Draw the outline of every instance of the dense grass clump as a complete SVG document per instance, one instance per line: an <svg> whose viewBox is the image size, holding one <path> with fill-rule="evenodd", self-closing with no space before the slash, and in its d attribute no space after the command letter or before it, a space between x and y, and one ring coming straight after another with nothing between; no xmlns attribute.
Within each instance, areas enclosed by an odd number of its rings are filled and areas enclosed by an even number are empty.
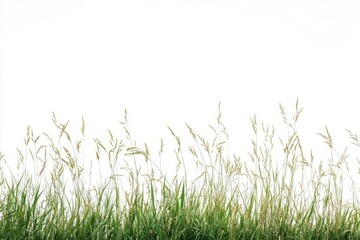
<svg viewBox="0 0 360 240"><path fill-rule="evenodd" d="M59 123L54 114L53 121L58 134L53 137L45 133L38 136L28 127L23 149L18 149L19 158L16 163L6 161L4 155L0 154L0 239L284 239L360 239L359 189L349 168L347 151L338 155L327 127L324 133L319 133L329 148L330 156L327 160L316 160L310 151L304 149L295 126L302 111L297 102L294 116L289 121L282 104L280 109L286 132L285 137L278 136L274 128L258 122L256 116L250 118L253 132L252 148L248 156L241 157L229 154L228 133L222 121L220 108L215 126L209 126L213 137L206 139L186 124L190 141L186 146L172 128L168 131L175 141L175 147L167 153L162 139L157 154L151 154L147 145L140 146L133 140L129 130L126 111L120 135L108 130L108 140L94 139L94 155L84 155L85 123L83 119L79 139L74 141L68 130L69 122ZM343 186L345 177L351 190L351 199L344 199ZM347 131L353 144L360 147L357 134ZM165 161L172 161L173 175L168 168L163 166Z"/></svg>

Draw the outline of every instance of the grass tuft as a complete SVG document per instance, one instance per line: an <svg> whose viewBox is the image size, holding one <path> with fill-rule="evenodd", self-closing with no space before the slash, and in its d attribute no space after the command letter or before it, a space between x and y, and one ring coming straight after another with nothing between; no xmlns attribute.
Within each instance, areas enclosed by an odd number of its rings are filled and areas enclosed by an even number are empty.
<svg viewBox="0 0 360 240"><path fill-rule="evenodd" d="M186 124L189 142L183 142L183 137L169 126L169 135L174 141L174 148L168 153L162 138L157 153L153 155L147 144L138 145L131 135L126 110L119 135L108 129L108 139L93 138L94 153L93 157L85 156L85 121L83 116L80 129L80 139L76 139L68 131L69 121L60 124L54 113L52 118L57 133L55 137L45 133L38 135L28 126L23 147L18 149L19 159L13 167L0 152L0 239L7 239L292 239L360 239L359 188L349 166L349 159L353 158L347 151L337 152L329 128L318 134L329 148L329 158L326 162L316 159L311 151L304 149L296 127L302 111L297 100L293 117L288 116L283 105L279 105L285 136L278 135L273 126L269 126L259 121L255 115L250 118L253 136L248 156L242 157L230 154L229 135L223 122L220 103L216 124L208 126L213 137L206 138L196 132L190 125ZM357 134L347 130L352 146L360 147ZM351 199L345 199L343 189L346 179L351 188ZM174 175L168 169L164 170L164 160L173 161Z"/></svg>

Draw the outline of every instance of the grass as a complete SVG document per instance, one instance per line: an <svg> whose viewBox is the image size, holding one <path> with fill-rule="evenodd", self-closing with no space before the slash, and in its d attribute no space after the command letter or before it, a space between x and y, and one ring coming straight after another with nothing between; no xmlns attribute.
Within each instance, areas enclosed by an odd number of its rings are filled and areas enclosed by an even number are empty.
<svg viewBox="0 0 360 240"><path fill-rule="evenodd" d="M329 149L330 157L325 161L317 161L311 152L303 148L296 126L302 110L297 101L294 115L289 119L282 104L280 110L286 137L278 136L274 128L258 121L255 115L250 118L253 132L252 148L247 156L241 157L230 154L228 133L222 121L220 106L216 124L210 127L211 136L208 140L186 124L189 140L186 145L172 128L168 128L175 144L170 152L166 153L165 144L162 139L157 154L151 154L147 145L138 146L130 134L126 110L121 126L122 134L115 134L109 130L107 140L94 139L94 155L85 157L85 123L83 118L79 139L74 141L68 130L70 122L60 123L53 115L53 122L57 132L54 137L44 133L38 136L28 127L23 149L18 149L19 159L12 165L6 161L4 155L0 154L0 239L7 239L360 239L359 189L348 165L349 154L345 151L338 155L328 128L319 135ZM351 188L352 199L348 200L343 197L344 178ZM356 134L348 130L351 143L360 148L360 143ZM176 163L172 165L175 175L164 169L164 160Z"/></svg>

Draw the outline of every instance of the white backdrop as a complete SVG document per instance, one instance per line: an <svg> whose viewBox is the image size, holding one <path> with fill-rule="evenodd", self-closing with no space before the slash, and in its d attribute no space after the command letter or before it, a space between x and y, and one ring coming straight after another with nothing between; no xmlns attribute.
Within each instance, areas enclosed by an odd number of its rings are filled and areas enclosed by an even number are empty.
<svg viewBox="0 0 360 240"><path fill-rule="evenodd" d="M111 1L67 0L59 1L37 0L28 1L12 0L1 0L1 7L0 149L8 159L16 155L16 147L22 145L27 125L31 125L37 133L46 132L51 126L52 110L62 121L69 120L75 129L80 129L81 118L84 114L89 135L95 137L105 133L107 128L113 128L122 118L124 108L128 109L131 129L136 139L150 143L158 144L160 138L168 134L167 125L173 126L178 133L185 134L184 122L188 122L196 128L207 129L207 124L216 118L218 101L222 102L224 119L234 143L233 150L237 152L241 140L250 143L250 115L257 113L259 118L269 123L281 122L278 106L280 102L292 111L297 97L304 108L300 129L308 139L305 144L316 149L323 141L314 133L323 131L326 124L333 133L335 144L344 145L347 141L345 127L360 132L359 96L360 64L360 2L356 0L311 0L291 1L243 0L239 1L189 0L151 0Z"/></svg>

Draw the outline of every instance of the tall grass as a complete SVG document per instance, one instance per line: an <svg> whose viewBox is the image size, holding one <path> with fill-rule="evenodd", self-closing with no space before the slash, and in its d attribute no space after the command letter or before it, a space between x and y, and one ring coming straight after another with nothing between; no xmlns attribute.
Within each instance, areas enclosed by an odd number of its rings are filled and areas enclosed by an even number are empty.
<svg viewBox="0 0 360 240"><path fill-rule="evenodd" d="M309 150L304 149L296 127L302 109L296 101L294 117L288 117L282 104L280 110L286 137L277 135L274 128L258 121L255 115L249 119L253 130L252 147L247 156L239 157L230 153L228 132L222 121L220 105L216 124L209 127L212 137L206 139L187 124L189 142L184 143L179 135L169 126L169 134L173 137L175 145L170 149L173 155L166 154L165 143L161 139L159 149L156 154L151 153L147 145L138 145L131 135L125 110L124 119L120 124L122 131L119 135L108 130L108 140L94 139L94 155L85 155L85 122L83 118L79 138L75 141L68 131L69 122L59 123L54 114L53 121L57 133L55 137L45 133L37 135L28 127L23 148L18 149L19 157L15 165L6 161L4 155L0 153L0 239L7 239L360 239L359 189L348 165L349 154L345 151L338 155L328 128L318 134L329 148L329 160L317 160ZM343 184L345 177L352 190L350 200L343 197ZM351 143L360 148L360 143L356 134L348 130ZM164 161L173 161L174 175L163 167Z"/></svg>

